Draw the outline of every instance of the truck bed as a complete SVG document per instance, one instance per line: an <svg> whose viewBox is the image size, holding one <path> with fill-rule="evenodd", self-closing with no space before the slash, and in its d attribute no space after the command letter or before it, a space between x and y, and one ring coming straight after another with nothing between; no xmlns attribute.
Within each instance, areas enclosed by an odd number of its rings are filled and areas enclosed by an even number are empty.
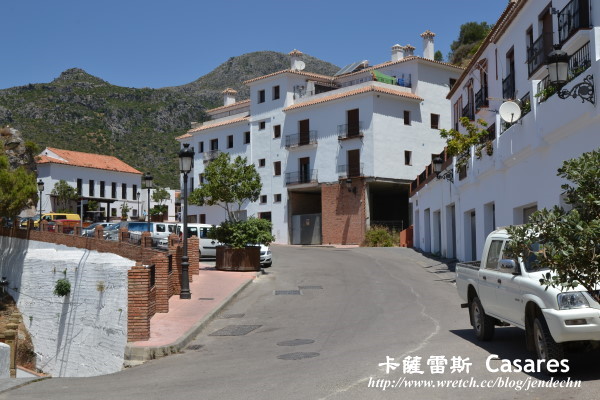
<svg viewBox="0 0 600 400"><path fill-rule="evenodd" d="M464 262L458 263L457 262L456 267L460 267L472 269L479 269L481 265L481 261L473 261L469 262Z"/></svg>

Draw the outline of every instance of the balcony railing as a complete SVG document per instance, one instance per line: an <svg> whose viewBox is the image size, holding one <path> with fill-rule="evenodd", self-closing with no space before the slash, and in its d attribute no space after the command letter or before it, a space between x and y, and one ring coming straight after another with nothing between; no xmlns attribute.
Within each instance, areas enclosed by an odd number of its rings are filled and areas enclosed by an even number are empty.
<svg viewBox="0 0 600 400"><path fill-rule="evenodd" d="M468 117L470 121L471 120L474 120L474 114L473 105L470 103L466 103L468 104L464 107L463 107L461 116L464 117Z"/></svg>
<svg viewBox="0 0 600 400"><path fill-rule="evenodd" d="M287 135L285 142L285 147L288 148L303 146L307 145L316 144L317 142L317 131L310 131L293 135Z"/></svg>
<svg viewBox="0 0 600 400"><path fill-rule="evenodd" d="M520 99L521 111L521 118L531 111L531 97L529 92L528 92Z"/></svg>
<svg viewBox="0 0 600 400"><path fill-rule="evenodd" d="M312 183L316 183L318 180L318 174L316 169L305 169L307 170L298 171L294 172L286 173L285 178L285 184L288 185L299 184Z"/></svg>
<svg viewBox="0 0 600 400"><path fill-rule="evenodd" d="M220 152L219 150L210 150L205 152L204 153L203 158L204 162L208 162L213 160L217 158Z"/></svg>
<svg viewBox="0 0 600 400"><path fill-rule="evenodd" d="M338 175L348 177L348 178L357 177L363 176L363 170L364 164L362 163L358 163L360 164L352 164L338 165L337 167L337 171Z"/></svg>
<svg viewBox="0 0 600 400"><path fill-rule="evenodd" d="M475 94L475 108L476 112L485 107L489 107L488 92L488 88L484 86Z"/></svg>
<svg viewBox="0 0 600 400"><path fill-rule="evenodd" d="M515 93L515 77L514 72L509 73L507 77L503 79L502 83L503 93L503 98L506 99L514 99Z"/></svg>
<svg viewBox="0 0 600 400"><path fill-rule="evenodd" d="M361 120L358 123L338 125L337 130L338 139L344 139L356 137L363 137L363 124Z"/></svg>
<svg viewBox="0 0 600 400"><path fill-rule="evenodd" d="M528 71L529 77L540 68L546 61L546 56L544 44L544 33L539 38L534 41L531 45L527 47L527 57Z"/></svg>
<svg viewBox="0 0 600 400"><path fill-rule="evenodd" d="M589 27L590 23L589 12L589 0L572 0L562 9L558 15L558 25L559 41L561 45L566 41L579 29Z"/></svg>

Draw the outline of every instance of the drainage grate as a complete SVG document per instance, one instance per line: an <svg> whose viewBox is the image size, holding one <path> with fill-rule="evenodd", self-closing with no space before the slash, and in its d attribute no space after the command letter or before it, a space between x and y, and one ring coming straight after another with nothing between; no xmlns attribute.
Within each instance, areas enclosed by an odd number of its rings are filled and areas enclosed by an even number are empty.
<svg viewBox="0 0 600 400"><path fill-rule="evenodd" d="M198 298L198 300L203 301L210 301L215 299L213 298Z"/></svg>
<svg viewBox="0 0 600 400"><path fill-rule="evenodd" d="M301 290L308 289L322 289L324 288L320 285L309 285L305 286L299 286L297 287Z"/></svg>
<svg viewBox="0 0 600 400"><path fill-rule="evenodd" d="M294 353L290 353L278 356L277 358L279 359L286 360L298 360L307 358L311 358L319 356L321 354L314 352L298 352Z"/></svg>
<svg viewBox="0 0 600 400"><path fill-rule="evenodd" d="M186 347L187 350L198 350L202 348L204 346L202 345L196 344L198 345L191 345Z"/></svg>
<svg viewBox="0 0 600 400"><path fill-rule="evenodd" d="M306 339L296 339L292 340L284 341L276 343L279 346L295 346L302 345L311 344L315 342L314 340Z"/></svg>
<svg viewBox="0 0 600 400"><path fill-rule="evenodd" d="M242 313L240 314L226 314L221 317L221 318L225 319L238 318L242 318L246 315Z"/></svg>
<svg viewBox="0 0 600 400"><path fill-rule="evenodd" d="M231 325L210 334L209 336L243 336L258 328L263 325Z"/></svg>
<svg viewBox="0 0 600 400"><path fill-rule="evenodd" d="M300 295L303 293L299 290L275 290L274 293L274 295Z"/></svg>

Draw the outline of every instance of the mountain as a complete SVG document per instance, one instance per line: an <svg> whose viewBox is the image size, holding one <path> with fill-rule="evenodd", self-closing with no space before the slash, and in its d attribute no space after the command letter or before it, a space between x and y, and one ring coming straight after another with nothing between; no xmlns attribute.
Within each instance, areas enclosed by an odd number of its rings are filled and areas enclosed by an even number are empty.
<svg viewBox="0 0 600 400"><path fill-rule="evenodd" d="M205 117L205 110L222 105L222 91L229 86L238 91L237 100L248 98L248 88L242 83L246 80L289 68L289 56L282 53L262 51L231 58L211 72L193 82L179 86L156 89L144 88L140 89L115 86L78 68L66 70L50 83L40 83L0 90L0 126L8 125L19 130L25 140L34 142L42 148L49 146L64 149L116 156L140 171L153 173L157 185L178 188L178 143L173 139L189 130L191 121L202 121ZM306 71L331 75L340 68L305 54Z"/></svg>

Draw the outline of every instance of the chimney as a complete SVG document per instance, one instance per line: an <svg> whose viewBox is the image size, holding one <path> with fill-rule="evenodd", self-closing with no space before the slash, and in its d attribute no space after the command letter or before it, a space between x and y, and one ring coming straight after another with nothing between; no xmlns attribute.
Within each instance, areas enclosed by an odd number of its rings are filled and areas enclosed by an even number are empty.
<svg viewBox="0 0 600 400"><path fill-rule="evenodd" d="M398 44L397 44L392 47L392 54L391 61L399 61L403 59L404 57L404 47Z"/></svg>
<svg viewBox="0 0 600 400"><path fill-rule="evenodd" d="M222 92L224 95L224 106L228 106L234 104L236 101L235 96L238 92L231 88L228 88Z"/></svg>
<svg viewBox="0 0 600 400"><path fill-rule="evenodd" d="M295 49L288 54L291 56L291 62L290 69L293 70L300 70L304 68L301 68L302 63L303 64L300 58L303 54L301 51Z"/></svg>
<svg viewBox="0 0 600 400"><path fill-rule="evenodd" d="M420 35L423 39L423 58L433 60L434 58L434 39L435 35L432 31L426 30L425 32Z"/></svg>
<svg viewBox="0 0 600 400"><path fill-rule="evenodd" d="M411 44L404 46L404 55L405 57L414 56L414 54L415 46L414 48Z"/></svg>

